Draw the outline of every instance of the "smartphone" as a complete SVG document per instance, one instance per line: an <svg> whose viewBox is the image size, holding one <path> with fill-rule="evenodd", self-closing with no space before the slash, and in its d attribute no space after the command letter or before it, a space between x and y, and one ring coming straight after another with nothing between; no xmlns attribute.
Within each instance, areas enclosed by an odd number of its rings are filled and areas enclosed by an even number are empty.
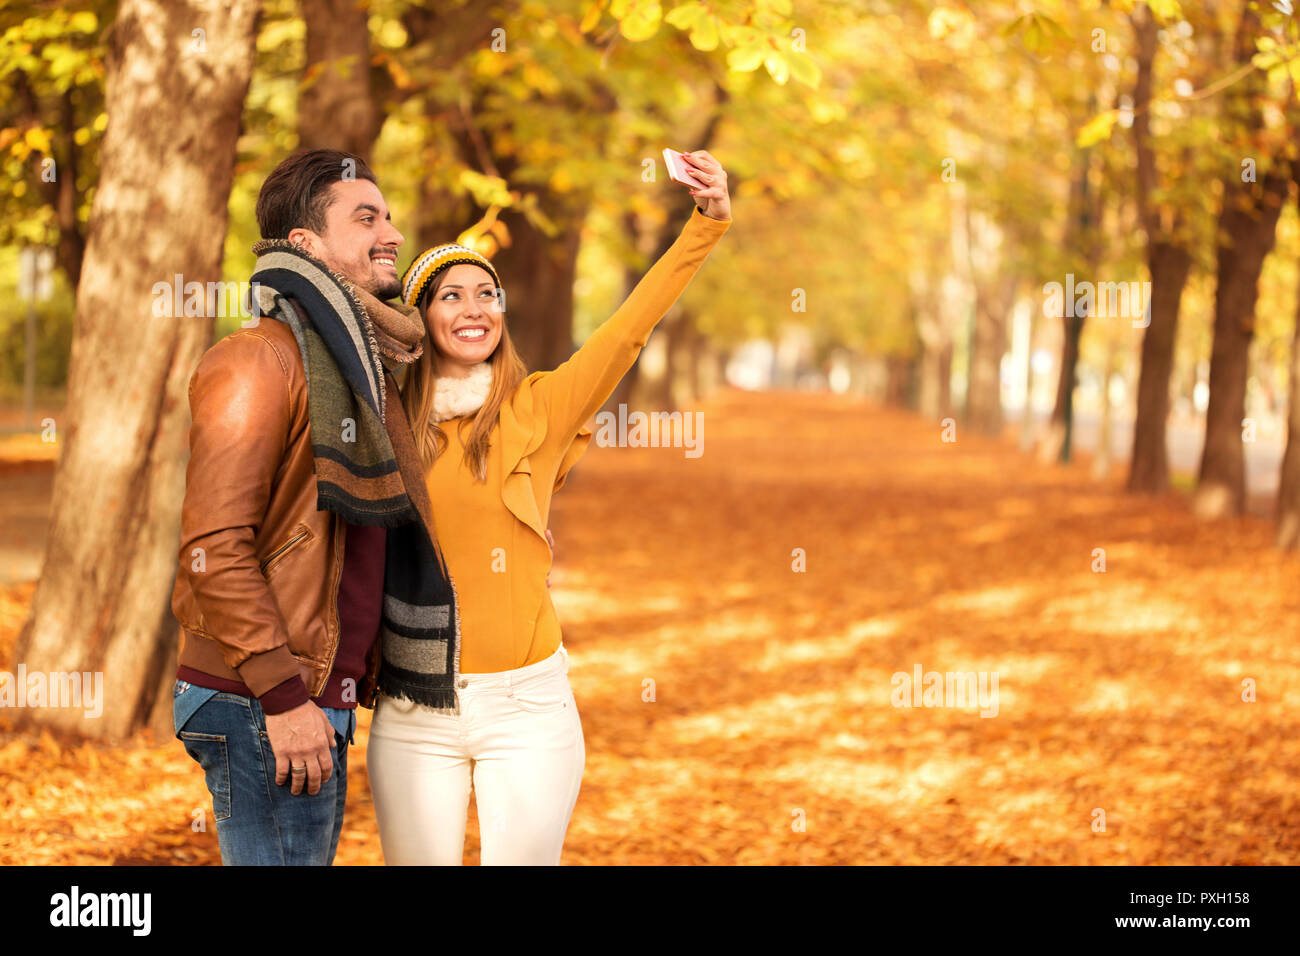
<svg viewBox="0 0 1300 956"><path fill-rule="evenodd" d="M663 151L665 164L670 179L688 186L699 189L707 188L706 184L697 179L693 174L692 168L684 158L682 153L666 147Z"/></svg>

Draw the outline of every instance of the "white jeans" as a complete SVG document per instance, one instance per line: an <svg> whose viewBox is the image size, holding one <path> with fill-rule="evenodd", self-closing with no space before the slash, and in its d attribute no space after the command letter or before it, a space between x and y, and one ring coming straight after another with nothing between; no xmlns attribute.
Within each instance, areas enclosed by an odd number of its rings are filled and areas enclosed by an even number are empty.
<svg viewBox="0 0 1300 956"><path fill-rule="evenodd" d="M384 857L387 865L461 865L471 784L478 808L482 865L557 865L585 766L585 744L580 720L568 678L568 654L562 645L551 657L528 666L500 673L462 674L457 685L461 714L443 715L419 704L379 695L367 749L367 766Z"/></svg>

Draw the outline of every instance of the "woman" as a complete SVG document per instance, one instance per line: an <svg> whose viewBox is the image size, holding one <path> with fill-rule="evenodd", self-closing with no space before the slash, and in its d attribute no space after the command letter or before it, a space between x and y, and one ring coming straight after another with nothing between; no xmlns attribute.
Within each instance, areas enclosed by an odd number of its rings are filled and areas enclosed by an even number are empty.
<svg viewBox="0 0 1300 956"><path fill-rule="evenodd" d="M458 674L454 675L457 706L449 713L381 691L370 733L367 763L383 850L387 864L461 864L470 787L476 792L484 864L557 865L584 768L586 744L567 676L568 658L546 584L551 552L545 536L550 500L592 437L584 424L608 398L658 323L731 223L726 173L707 151L685 154L704 187L690 190L698 203L680 236L621 306L573 356L552 372L527 374L507 332L496 271L486 259L455 243L437 247L417 257L403 277L403 299L424 317L430 346L410 368L401 395L425 468L435 527L457 594ZM400 639L385 634L385 666L405 654Z"/></svg>

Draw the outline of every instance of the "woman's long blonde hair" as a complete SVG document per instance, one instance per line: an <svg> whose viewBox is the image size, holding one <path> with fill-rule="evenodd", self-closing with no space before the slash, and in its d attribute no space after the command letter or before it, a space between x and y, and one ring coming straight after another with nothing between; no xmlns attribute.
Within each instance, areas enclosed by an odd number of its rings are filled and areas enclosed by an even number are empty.
<svg viewBox="0 0 1300 956"><path fill-rule="evenodd" d="M505 315L501 312L501 339L488 360L492 371L492 380L488 396L481 408L470 418L461 420L459 427L465 450L465 461L478 482L485 482L491 431L498 421L501 406L514 392L528 374L527 368L514 346L509 334ZM416 304L426 328L426 347L420 357L408 368L401 394L401 400L412 430L415 445L427 473L447 445L448 438L439 425L431 421L437 378L436 365L437 351L425 312L425 305L437 294L438 288L429 287ZM437 283L439 289L446 279L449 270L444 270ZM468 425L469 432L467 440L463 432Z"/></svg>

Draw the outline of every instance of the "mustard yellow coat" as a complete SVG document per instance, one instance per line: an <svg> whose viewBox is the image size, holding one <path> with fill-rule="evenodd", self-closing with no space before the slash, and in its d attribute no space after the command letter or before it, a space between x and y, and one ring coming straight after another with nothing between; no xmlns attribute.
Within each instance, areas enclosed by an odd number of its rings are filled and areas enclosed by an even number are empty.
<svg viewBox="0 0 1300 956"><path fill-rule="evenodd" d="M545 582L552 556L545 536L551 499L593 438L585 424L600 408L635 361L653 329L679 296L732 221L707 218L696 207L673 246L654 264L613 316L604 322L575 354L553 371L532 372L501 409L499 423L492 429L485 484L475 481L466 467L457 418L441 424L449 445L426 476L437 536L456 587L461 617L461 673L494 673L538 662L553 654L561 643L561 628Z"/></svg>

